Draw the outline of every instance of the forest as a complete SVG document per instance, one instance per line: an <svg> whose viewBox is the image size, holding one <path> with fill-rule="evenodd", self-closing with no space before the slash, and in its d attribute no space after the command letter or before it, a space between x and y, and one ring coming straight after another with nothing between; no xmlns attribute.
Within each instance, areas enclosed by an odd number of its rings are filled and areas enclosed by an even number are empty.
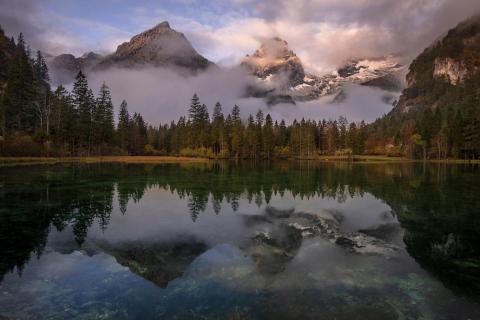
<svg viewBox="0 0 480 320"><path fill-rule="evenodd" d="M17 40L6 38L0 28L0 104L0 156L56 156L61 157L111 155L173 155L195 157L248 159L301 158L312 158L322 155L338 155L345 156L370 154L429 159L473 157L480 155L480 144L477 138L480 127L480 120L469 111L477 100L470 101L466 112L451 107L433 110L429 108L413 117L396 119L388 115L371 124L350 122L344 117L334 120L323 120L299 119L287 124L284 120L274 121L271 116L260 110L254 115L243 115L237 104L226 114L220 102L216 103L210 115L208 107L194 93L187 114L174 122L162 124L147 124L140 113L129 113L127 102L123 101L119 107L119 114L115 116L110 90L105 82L100 88L96 97L89 85L86 77L81 71L77 74L71 93L62 86L55 88L50 87L48 68L43 55L39 50L33 57L21 33Z"/></svg>

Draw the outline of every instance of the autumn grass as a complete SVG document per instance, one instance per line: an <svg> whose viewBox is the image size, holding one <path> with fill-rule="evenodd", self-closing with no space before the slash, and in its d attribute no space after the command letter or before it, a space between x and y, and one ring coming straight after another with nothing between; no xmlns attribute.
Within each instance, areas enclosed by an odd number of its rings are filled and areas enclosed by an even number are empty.
<svg viewBox="0 0 480 320"><path fill-rule="evenodd" d="M321 155L323 156L301 157L295 159L302 160L307 160L325 162L344 162L367 163L420 163L424 162L423 159L412 159L404 157L389 156L375 155L365 155L343 156L335 156ZM425 162L429 163L436 163L459 164L480 164L480 159L429 159L425 161Z"/></svg>
<svg viewBox="0 0 480 320"><path fill-rule="evenodd" d="M145 164L178 163L199 163L213 161L207 158L172 156L97 156L95 157L0 157L0 167L28 165L59 164L57 163L132 163ZM303 160L323 162L343 162L366 163L405 163L422 162L422 160L414 160L402 157L381 156L375 155L333 156L323 155L322 156L302 157L295 157L286 160ZM427 163L476 164L480 164L480 160L448 159L429 159Z"/></svg>
<svg viewBox="0 0 480 320"><path fill-rule="evenodd" d="M413 160L407 158L401 157L382 156L370 155L341 156L337 155L323 155L321 156L303 157L295 158L301 160L308 160L326 162L358 162L365 163L370 162L368 163L385 162L412 162Z"/></svg>
<svg viewBox="0 0 480 320"><path fill-rule="evenodd" d="M188 163L205 162L209 159L201 158L182 157L172 156L97 156L95 157L0 157L0 166L35 165L46 164L69 163L145 163L143 164L152 163Z"/></svg>

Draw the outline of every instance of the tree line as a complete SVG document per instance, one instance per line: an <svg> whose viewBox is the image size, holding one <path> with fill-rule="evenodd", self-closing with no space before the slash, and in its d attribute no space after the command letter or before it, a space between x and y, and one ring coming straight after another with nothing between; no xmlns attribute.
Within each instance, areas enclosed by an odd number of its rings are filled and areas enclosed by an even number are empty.
<svg viewBox="0 0 480 320"><path fill-rule="evenodd" d="M181 117L178 121L153 127L149 126L147 133L148 146L163 153L188 156L200 156L218 158L267 159L296 156L312 157L318 154L363 154L366 135L366 126L364 122L358 123L353 122L349 123L345 117L341 117L337 120L328 120L318 121L301 119L295 120L288 126L284 120L274 121L270 114L265 114L261 109L254 115L250 114L243 121L239 105L235 105L229 114L224 114L220 101L216 103L210 116L206 105L201 103L199 97L194 93L189 109L188 116Z"/></svg>

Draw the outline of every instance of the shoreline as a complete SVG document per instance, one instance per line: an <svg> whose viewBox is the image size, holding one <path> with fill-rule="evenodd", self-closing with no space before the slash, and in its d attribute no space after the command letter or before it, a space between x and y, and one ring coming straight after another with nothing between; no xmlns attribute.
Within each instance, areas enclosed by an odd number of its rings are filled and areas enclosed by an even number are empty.
<svg viewBox="0 0 480 320"><path fill-rule="evenodd" d="M235 161L235 159L214 159L195 157L167 156L94 156L90 157L0 157L0 167L27 165L55 164L60 163L130 163L145 164L178 163L201 163L213 161ZM306 161L319 162L342 163L367 163L371 164L390 163L421 163L425 161L421 160L398 157L358 155L353 157L343 156L325 156L305 157L277 158L269 160L257 160L260 161ZM463 164L480 164L480 160L448 159L427 159L426 163ZM244 159L246 162L253 159Z"/></svg>

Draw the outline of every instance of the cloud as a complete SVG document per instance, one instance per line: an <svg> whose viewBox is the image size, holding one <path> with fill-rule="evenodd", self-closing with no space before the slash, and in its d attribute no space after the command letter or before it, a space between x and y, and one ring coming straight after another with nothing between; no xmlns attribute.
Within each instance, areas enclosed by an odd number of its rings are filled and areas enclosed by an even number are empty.
<svg viewBox="0 0 480 320"><path fill-rule="evenodd" d="M64 16L50 11L38 1L20 0L11 1L5 0L0 0L0 23L8 36L17 37L19 33L23 33L27 43L33 50L40 50L46 53L54 55L65 53L71 53L77 56L92 50L100 53L109 52L115 49L117 45L129 38L131 34L109 24L99 21L78 17Z"/></svg>
<svg viewBox="0 0 480 320"><path fill-rule="evenodd" d="M278 35L288 41L291 47L300 57L308 70L327 72L350 58L384 55L394 53L403 54L407 63L433 41L460 21L480 11L480 0L345 0L341 1L329 0L216 0L212 2L192 1L174 2L166 1L160 6L153 3L139 1L133 6L118 4L108 8L117 11L103 18L94 18L86 14L87 9L75 16L58 10L54 11L42 1L19 0L15 1L0 0L0 21L9 34L16 35L23 30L30 45L53 53L70 52L78 55L86 51L111 51L135 34L153 26L163 20L169 20L173 28L185 33L197 50L211 60L224 65L233 65L248 53L252 53L259 45L259 39ZM100 5L87 0L83 6Z"/></svg>
<svg viewBox="0 0 480 320"><path fill-rule="evenodd" d="M222 104L224 113L229 114L235 104L240 105L242 118L246 119L250 113L254 115L259 109L271 114L274 120L284 119L289 122L303 117L314 120L329 119L336 119L340 116L345 116L352 121L372 121L391 109L391 105L382 100L385 94L383 90L354 85L345 88L347 98L339 103L332 103L333 96L324 97L318 100L304 103L277 105L273 107L268 107L262 98L244 98L244 87L253 81L251 77L244 74L242 70L236 68L212 69L195 76L182 76L177 70L160 68L158 69L150 68L141 70L121 69L115 69L93 73L88 76L89 84L92 89L98 90L104 81L110 87L115 106L118 107L124 98L128 103L130 112L140 112L150 124L168 123L188 114L188 110L193 94L197 92L202 102L207 105L211 114L214 104L218 101Z"/></svg>
<svg viewBox="0 0 480 320"><path fill-rule="evenodd" d="M197 50L211 60L224 65L231 65L236 63L247 54L253 52L260 44L260 38L278 36L288 41L290 46L302 60L307 70L319 73L329 72L350 58L375 57L391 54L401 55L407 64L427 46L441 35L461 21L480 11L480 2L476 0L405 0L401 1L387 0L347 0L343 1L325 0L286 0L244 1L230 0L234 9L224 12L211 19L197 19L168 12L162 9L154 11L143 8L131 17L142 24L154 25L159 17L170 19L172 27L185 33Z"/></svg>

